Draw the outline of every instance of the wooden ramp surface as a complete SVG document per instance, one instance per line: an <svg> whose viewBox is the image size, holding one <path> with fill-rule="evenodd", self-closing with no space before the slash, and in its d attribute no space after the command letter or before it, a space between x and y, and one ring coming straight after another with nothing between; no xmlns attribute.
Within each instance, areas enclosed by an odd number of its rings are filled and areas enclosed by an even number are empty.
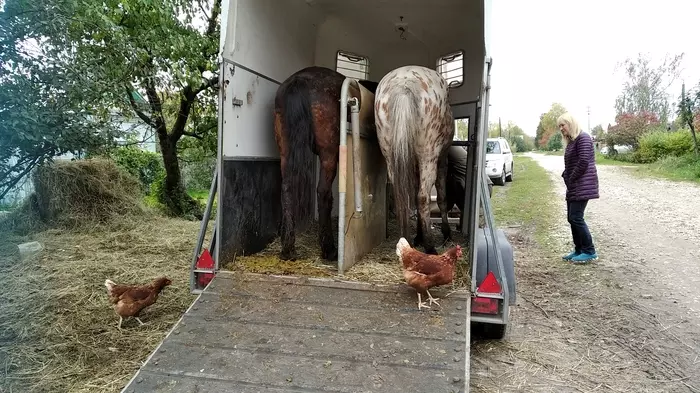
<svg viewBox="0 0 700 393"><path fill-rule="evenodd" d="M431 291L442 307L432 306L433 310L418 311L416 291L406 286L377 286L326 279L313 279L220 272L125 388L124 392L432 392L465 392L465 355L469 350L466 307L467 292L457 292L443 299L447 291Z"/></svg>

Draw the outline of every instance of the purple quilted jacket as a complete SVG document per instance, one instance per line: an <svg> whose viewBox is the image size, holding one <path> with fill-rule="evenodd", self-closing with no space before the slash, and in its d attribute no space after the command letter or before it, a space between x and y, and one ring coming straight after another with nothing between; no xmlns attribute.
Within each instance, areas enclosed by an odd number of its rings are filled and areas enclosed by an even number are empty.
<svg viewBox="0 0 700 393"><path fill-rule="evenodd" d="M582 131L577 138L569 143L565 151L564 159L565 163L565 169L562 175L567 188L566 195L566 200L571 201L581 201L599 198L599 185L595 160L594 146L590 135Z"/></svg>

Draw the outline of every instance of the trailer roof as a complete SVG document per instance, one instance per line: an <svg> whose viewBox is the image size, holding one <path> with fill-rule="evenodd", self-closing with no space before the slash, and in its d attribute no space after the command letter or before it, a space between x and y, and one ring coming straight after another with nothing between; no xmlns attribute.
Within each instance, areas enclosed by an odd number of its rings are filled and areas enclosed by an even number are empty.
<svg viewBox="0 0 700 393"><path fill-rule="evenodd" d="M444 0L356 0L352 1L334 0L305 0L310 6L317 7L326 14L345 20L352 20L354 24L363 24L363 34L379 45L385 46L398 44L422 46L429 51L445 52L474 45L484 47L484 1ZM404 27L405 31L403 36L397 27Z"/></svg>

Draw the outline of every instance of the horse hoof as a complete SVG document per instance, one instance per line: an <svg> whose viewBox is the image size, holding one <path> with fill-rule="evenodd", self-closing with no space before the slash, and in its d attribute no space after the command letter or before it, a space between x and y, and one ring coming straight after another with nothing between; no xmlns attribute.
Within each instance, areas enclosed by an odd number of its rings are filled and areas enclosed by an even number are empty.
<svg viewBox="0 0 700 393"><path fill-rule="evenodd" d="M442 228L442 231L443 237L445 241L449 240L451 237L451 229L449 225L450 224L443 224L441 230Z"/></svg>
<svg viewBox="0 0 700 393"><path fill-rule="evenodd" d="M286 252L284 251L280 253L279 257L281 260L292 261L296 261L297 257L297 256L295 251L290 251Z"/></svg>
<svg viewBox="0 0 700 393"><path fill-rule="evenodd" d="M325 260L333 262L336 262L338 258L338 254L337 249L333 249L327 252L322 252L322 258Z"/></svg>
<svg viewBox="0 0 700 393"><path fill-rule="evenodd" d="M413 243L412 247L417 247L421 245L423 241L422 237L418 236L416 236L413 241Z"/></svg>

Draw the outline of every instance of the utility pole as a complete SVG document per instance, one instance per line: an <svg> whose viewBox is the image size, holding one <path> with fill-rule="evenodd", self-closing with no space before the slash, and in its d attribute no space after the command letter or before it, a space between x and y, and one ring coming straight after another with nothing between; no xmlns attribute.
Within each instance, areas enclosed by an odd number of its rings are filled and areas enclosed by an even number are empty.
<svg viewBox="0 0 700 393"><path fill-rule="evenodd" d="M587 107L588 121L588 131L589 135L591 133L590 120L590 106Z"/></svg>
<svg viewBox="0 0 700 393"><path fill-rule="evenodd" d="M499 137L502 137L502 133L501 120L500 115L499 117Z"/></svg>

